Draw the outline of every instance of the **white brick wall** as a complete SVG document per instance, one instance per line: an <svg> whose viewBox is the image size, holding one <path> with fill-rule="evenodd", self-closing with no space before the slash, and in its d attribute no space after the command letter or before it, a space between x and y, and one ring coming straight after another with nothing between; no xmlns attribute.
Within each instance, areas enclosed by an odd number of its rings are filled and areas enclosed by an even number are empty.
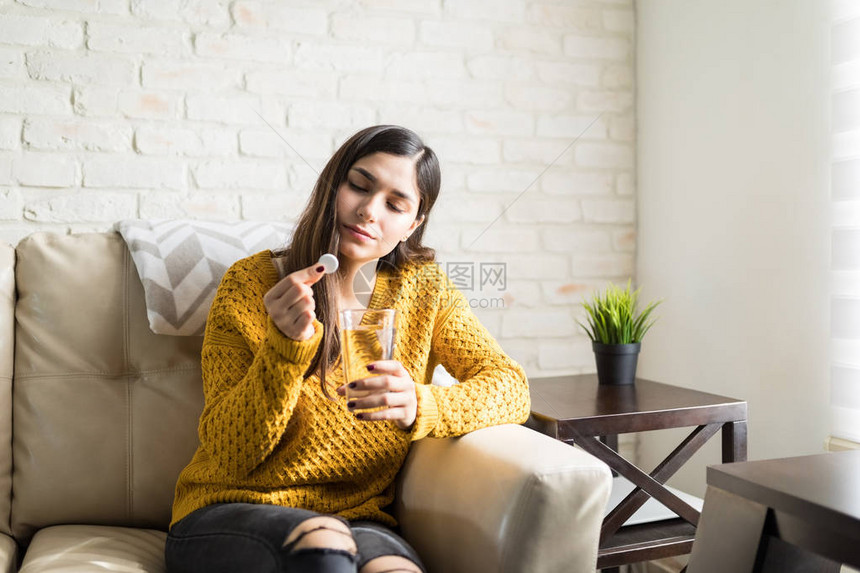
<svg viewBox="0 0 860 573"><path fill-rule="evenodd" d="M530 374L594 371L587 339L576 324L581 299L610 279L621 282L633 273L636 248L636 201L633 49L635 45L633 0L578 0L574 3L537 0L328 0L323 2L260 0L10 0L0 3L0 239L13 242L34 231L73 232L108 228L118 219L138 217L294 219L302 208L318 171L339 143L357 129L377 123L399 123L415 129L436 149L443 167L443 192L426 236L442 261L473 265L475 286L465 291L482 320ZM480 264L505 263L507 285L481 284Z"/></svg>

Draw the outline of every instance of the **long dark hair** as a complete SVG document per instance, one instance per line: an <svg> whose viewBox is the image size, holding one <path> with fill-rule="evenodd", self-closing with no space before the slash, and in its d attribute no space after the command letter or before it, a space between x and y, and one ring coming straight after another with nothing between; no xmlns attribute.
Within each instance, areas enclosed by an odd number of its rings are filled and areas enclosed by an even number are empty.
<svg viewBox="0 0 860 573"><path fill-rule="evenodd" d="M398 271L407 262L430 261L435 260L435 252L421 243L429 214L438 196L441 180L439 164L435 153L411 130L395 125L380 125L363 129L348 139L333 155L319 176L307 205L299 219L290 245L278 254L285 257L284 266L288 274L307 267L315 263L323 253L339 254L339 237L336 218L336 196L350 169L359 159L377 152L414 158L420 200L416 218L423 221L406 241L398 241L391 252L379 259L377 270L385 266ZM337 274L327 275L312 287L316 304L315 312L324 329L322 342L308 369L304 374L306 378L318 372L323 393L330 397L326 384L326 371L337 362L340 350L336 297L339 281Z"/></svg>

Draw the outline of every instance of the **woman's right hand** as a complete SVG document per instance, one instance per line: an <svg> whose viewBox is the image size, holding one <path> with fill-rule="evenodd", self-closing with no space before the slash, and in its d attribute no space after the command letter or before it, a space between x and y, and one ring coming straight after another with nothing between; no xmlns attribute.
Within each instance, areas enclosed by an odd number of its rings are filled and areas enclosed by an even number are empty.
<svg viewBox="0 0 860 573"><path fill-rule="evenodd" d="M318 263L311 266L292 273L281 280L265 294L263 300L267 311L274 323L282 333L293 340L300 341L306 340L312 337L315 331L313 324L316 317L314 310L315 302L311 286L320 280L324 275L324 266Z"/></svg>

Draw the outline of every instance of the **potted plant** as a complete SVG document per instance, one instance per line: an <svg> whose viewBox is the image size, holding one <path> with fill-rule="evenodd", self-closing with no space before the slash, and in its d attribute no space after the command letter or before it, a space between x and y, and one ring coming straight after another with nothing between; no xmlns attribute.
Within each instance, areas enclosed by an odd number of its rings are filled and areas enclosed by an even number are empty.
<svg viewBox="0 0 860 573"><path fill-rule="evenodd" d="M653 301L639 313L637 307L638 296L641 289L631 292L631 284L629 280L625 290L611 283L603 294L599 292L593 295L592 300L581 303L587 312L588 326L579 323L591 339L597 366L598 380L600 384L630 384L634 382L641 340L657 319L650 319L651 313L661 301Z"/></svg>

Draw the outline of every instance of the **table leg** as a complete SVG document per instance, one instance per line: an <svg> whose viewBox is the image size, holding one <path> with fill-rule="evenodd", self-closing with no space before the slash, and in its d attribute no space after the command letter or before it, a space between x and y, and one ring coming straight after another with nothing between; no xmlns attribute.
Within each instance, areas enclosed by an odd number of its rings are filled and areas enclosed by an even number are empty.
<svg viewBox="0 0 860 573"><path fill-rule="evenodd" d="M600 436L599 440L613 450L613 451L618 452L618 434L609 434L611 435ZM611 469L611 474L613 478L618 477L618 473L615 469ZM617 567L615 572L610 571L610 573L617 573ZM608 569L603 571L609 571Z"/></svg>
<svg viewBox="0 0 860 573"><path fill-rule="evenodd" d="M605 444L612 449L617 452L618 450L618 434L612 434L610 435L600 436L600 441Z"/></svg>
<svg viewBox="0 0 860 573"><path fill-rule="evenodd" d="M737 421L735 422L727 422L722 427L722 462L727 463L745 461L747 460L747 421Z"/></svg>

